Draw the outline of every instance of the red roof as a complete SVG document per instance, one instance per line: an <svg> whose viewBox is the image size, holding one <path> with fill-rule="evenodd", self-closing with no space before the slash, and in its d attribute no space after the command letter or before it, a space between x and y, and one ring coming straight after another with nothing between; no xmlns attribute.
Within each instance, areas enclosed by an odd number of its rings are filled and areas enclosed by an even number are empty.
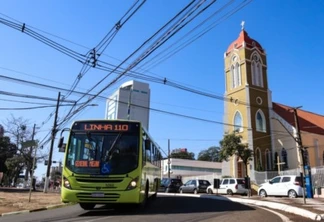
<svg viewBox="0 0 324 222"><path fill-rule="evenodd" d="M317 134L324 135L324 116L300 109L297 110L299 111L297 111L300 129L301 131L305 131L311 133ZM294 114L293 113L293 112L289 110L293 108L282 104L276 103L273 102L273 110L280 116L293 126L295 126Z"/></svg>
<svg viewBox="0 0 324 222"><path fill-rule="evenodd" d="M246 46L250 48L257 47L261 52L265 52L264 51L261 45L255 40L249 37L247 32L244 30L242 30L239 35L239 36L235 41L231 43L226 52L226 54L227 54L233 50L235 48L239 49L240 48L243 46L243 42L245 42Z"/></svg>

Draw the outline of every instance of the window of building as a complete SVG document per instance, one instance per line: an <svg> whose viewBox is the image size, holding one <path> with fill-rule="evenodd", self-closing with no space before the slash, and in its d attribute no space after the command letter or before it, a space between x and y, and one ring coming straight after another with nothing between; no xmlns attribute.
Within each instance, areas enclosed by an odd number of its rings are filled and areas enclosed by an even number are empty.
<svg viewBox="0 0 324 222"><path fill-rule="evenodd" d="M316 153L315 159L316 157L315 162L316 166L320 166L321 165L320 160L320 155L319 144L318 139L314 139L315 155Z"/></svg>
<svg viewBox="0 0 324 222"><path fill-rule="evenodd" d="M234 131L241 132L243 131L242 122L242 117L239 111L236 111L234 118Z"/></svg>
<svg viewBox="0 0 324 222"><path fill-rule="evenodd" d="M305 150L304 153L304 157L305 165L309 165L309 157L308 150Z"/></svg>
<svg viewBox="0 0 324 222"><path fill-rule="evenodd" d="M256 114L256 130L260 132L266 132L266 122L265 117L262 111L263 110L258 110Z"/></svg>
<svg viewBox="0 0 324 222"><path fill-rule="evenodd" d="M266 162L266 168L267 170L271 170L272 169L271 166L271 153L269 149L267 149L265 154L267 155L265 156Z"/></svg>
<svg viewBox="0 0 324 222"><path fill-rule="evenodd" d="M289 168L288 167L288 155L286 150L284 149L286 148L282 148L281 153L282 158L282 162L284 162L283 167L285 169Z"/></svg>
<svg viewBox="0 0 324 222"><path fill-rule="evenodd" d="M256 164L256 169L257 171L261 171L263 170L262 167L262 163L261 152L260 148L256 148L255 156Z"/></svg>
<svg viewBox="0 0 324 222"><path fill-rule="evenodd" d="M209 168L195 167L187 166L173 165L172 169L174 170L178 170L195 171L206 172L217 173L221 173L221 169L213 168Z"/></svg>
<svg viewBox="0 0 324 222"><path fill-rule="evenodd" d="M261 87L263 87L263 79L262 68L262 64L259 55L256 53L254 53L252 57L251 67L252 73L252 84Z"/></svg>
<svg viewBox="0 0 324 222"><path fill-rule="evenodd" d="M233 89L238 87L242 85L242 80L241 75L239 62L234 63L236 64L232 64L231 69L232 84L231 84Z"/></svg>

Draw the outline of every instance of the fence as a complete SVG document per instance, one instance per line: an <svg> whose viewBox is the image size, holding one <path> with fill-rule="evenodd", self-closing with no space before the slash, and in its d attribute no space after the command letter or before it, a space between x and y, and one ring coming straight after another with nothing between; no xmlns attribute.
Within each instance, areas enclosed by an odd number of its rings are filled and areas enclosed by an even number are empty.
<svg viewBox="0 0 324 222"><path fill-rule="evenodd" d="M321 167L315 167L311 168L312 182L313 187L324 187L324 166L319 166ZM260 184L266 182L274 177L279 175L279 173L276 171L266 171L262 172L256 171L250 171L252 172L250 173L255 175L255 181L253 181L257 184ZM300 175L301 170L299 169L301 168L296 168L298 169L294 169L281 171L280 170L280 175Z"/></svg>
<svg viewBox="0 0 324 222"><path fill-rule="evenodd" d="M316 188L324 187L324 166L320 166L322 167L315 167L311 168L312 182L313 187ZM252 170L250 175L255 174L255 180L253 181L257 184L262 184L279 175L278 171L256 171ZM187 182L189 180L195 179L199 179L208 180L212 185L214 178L217 178L221 179L222 175L215 173L212 174L206 175L187 176L183 176L182 179L183 182ZM280 171L280 175L300 175L300 168L296 168L298 169L295 169Z"/></svg>

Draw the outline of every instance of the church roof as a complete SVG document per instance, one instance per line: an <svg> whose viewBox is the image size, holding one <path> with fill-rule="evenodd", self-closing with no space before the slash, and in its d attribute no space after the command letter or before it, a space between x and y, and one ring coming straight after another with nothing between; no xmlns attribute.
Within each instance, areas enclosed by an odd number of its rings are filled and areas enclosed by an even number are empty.
<svg viewBox="0 0 324 222"><path fill-rule="evenodd" d="M248 33L243 29L242 30L240 33L238 38L230 44L226 52L226 54L230 53L234 48L238 49L242 47L244 42L245 42L245 46L249 48L257 47L261 52L265 52L264 51L260 43L259 43L255 40L249 37Z"/></svg>
<svg viewBox="0 0 324 222"><path fill-rule="evenodd" d="M297 112L300 128L300 130L303 131L316 134L324 135L324 116L314 113L300 109L299 108ZM282 104L281 104L273 102L273 110L280 116L290 124L295 127L294 113L289 110L293 108Z"/></svg>

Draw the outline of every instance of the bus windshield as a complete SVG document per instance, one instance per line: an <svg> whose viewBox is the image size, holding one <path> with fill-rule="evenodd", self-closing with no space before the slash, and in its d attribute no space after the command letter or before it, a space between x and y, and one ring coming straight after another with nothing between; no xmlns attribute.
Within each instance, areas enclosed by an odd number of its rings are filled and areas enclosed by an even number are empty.
<svg viewBox="0 0 324 222"><path fill-rule="evenodd" d="M121 132L112 133L86 132L72 132L67 149L68 154L66 160L66 165L72 172L80 174L100 174L104 175L119 174L125 174L132 171L138 167L139 149L139 141L138 134Z"/></svg>

